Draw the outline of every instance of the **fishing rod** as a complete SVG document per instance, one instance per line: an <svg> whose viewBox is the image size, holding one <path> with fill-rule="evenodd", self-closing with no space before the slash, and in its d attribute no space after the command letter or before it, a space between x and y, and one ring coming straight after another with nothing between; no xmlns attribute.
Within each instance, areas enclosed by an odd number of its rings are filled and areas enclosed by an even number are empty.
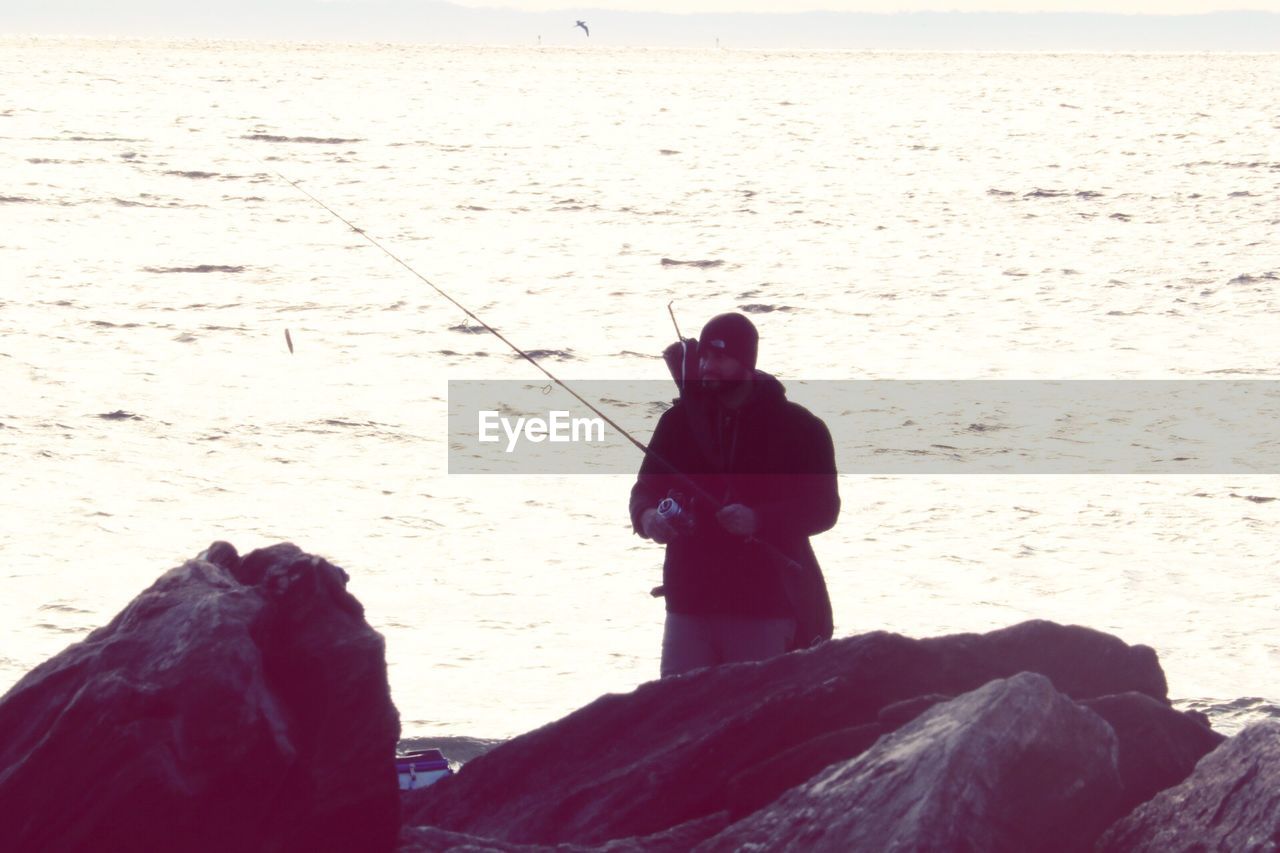
<svg viewBox="0 0 1280 853"><path fill-rule="evenodd" d="M510 340L472 311L424 276L393 252L295 181L263 163L259 158L264 168L311 200L428 286L487 331L492 334L622 435L644 454L665 468L683 484L717 510L724 507L710 492L686 474L680 471L656 451L637 439L597 407L553 374L537 360ZM787 567L798 571L798 563L768 541L749 537L784 562ZM668 309L675 324L675 315L669 302ZM682 348L686 343L681 335Z"/></svg>
<svg viewBox="0 0 1280 853"><path fill-rule="evenodd" d="M412 274L461 311L485 330L492 334L594 413L600 417L644 453L669 466L664 460L589 401L584 398L553 374L531 355L522 349L468 308L420 273L397 255L300 185L277 171L271 170L275 175L309 198Z"/></svg>

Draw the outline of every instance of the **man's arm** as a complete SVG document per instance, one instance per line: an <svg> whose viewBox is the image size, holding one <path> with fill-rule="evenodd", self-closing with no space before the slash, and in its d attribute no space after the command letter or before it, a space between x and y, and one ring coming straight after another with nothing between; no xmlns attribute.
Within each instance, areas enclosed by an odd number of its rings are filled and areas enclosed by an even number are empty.
<svg viewBox="0 0 1280 853"><path fill-rule="evenodd" d="M795 432L787 437L787 444L793 454L783 474L767 475L770 494L776 497L755 507L758 534L762 539L782 541L800 536L808 537L826 531L835 525L841 506L832 438L828 429L821 419L802 409L797 414Z"/></svg>
<svg viewBox="0 0 1280 853"><path fill-rule="evenodd" d="M630 495L630 514L635 532L646 538L653 538L646 528L644 516L647 510L656 510L657 505L675 485L675 478L666 466L656 460L655 454L670 463L677 464L671 452L675 449L673 407L661 416L648 446L653 453L646 453Z"/></svg>

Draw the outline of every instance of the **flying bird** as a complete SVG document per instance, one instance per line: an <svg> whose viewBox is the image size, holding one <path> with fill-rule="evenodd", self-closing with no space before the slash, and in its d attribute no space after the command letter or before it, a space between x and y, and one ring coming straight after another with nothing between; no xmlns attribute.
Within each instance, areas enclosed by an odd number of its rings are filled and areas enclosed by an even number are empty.
<svg viewBox="0 0 1280 853"><path fill-rule="evenodd" d="M583 30L589 38L589 30L585 22L581 20L577 20L575 25Z"/></svg>

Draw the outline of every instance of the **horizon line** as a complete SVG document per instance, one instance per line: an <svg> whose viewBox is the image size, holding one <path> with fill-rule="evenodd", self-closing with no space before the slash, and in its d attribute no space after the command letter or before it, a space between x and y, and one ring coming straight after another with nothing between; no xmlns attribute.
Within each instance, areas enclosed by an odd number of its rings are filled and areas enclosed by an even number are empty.
<svg viewBox="0 0 1280 853"><path fill-rule="evenodd" d="M320 14L303 14L298 7L277 9L274 15L240 20L196 15L143 15L138 3L126 0L110 13L72 14L55 6L9 17L0 24L0 38L57 38L287 42L291 43L527 46L632 47L720 47L724 49L1043 53L1273 54L1280 51L1280 11L1242 9L1184 13L1104 11L980 11L976 10L700 12L609 10L535 11L464 5L438 0L408 10L378 3L335 2L323 4ZM598 22L599 38L575 38L555 25L556 18L587 17ZM367 14L380 8L386 15Z"/></svg>

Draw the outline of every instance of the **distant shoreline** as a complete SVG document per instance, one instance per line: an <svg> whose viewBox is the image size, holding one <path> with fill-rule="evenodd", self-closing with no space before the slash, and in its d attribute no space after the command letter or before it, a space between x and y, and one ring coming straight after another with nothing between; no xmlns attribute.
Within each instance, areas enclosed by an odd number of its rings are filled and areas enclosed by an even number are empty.
<svg viewBox="0 0 1280 853"><path fill-rule="evenodd" d="M204 37L189 35L157 36L26 33L0 33L0 44L33 43L81 43L136 48L198 47L212 49L225 45L240 47L275 46L318 50L384 48L410 50L453 50L532 51L567 54L612 53L684 53L695 55L717 50L722 53L797 55L933 56L942 55L967 56L1049 57L1062 56L1098 57L1266 57L1280 55L1280 47L1274 50L1200 49L1119 49L1049 48L1002 49L992 48L902 48L725 46L721 48L685 45L614 45L606 50L587 51L560 44L440 42L378 39L358 40L323 39L295 39L272 37Z"/></svg>
<svg viewBox="0 0 1280 853"><path fill-rule="evenodd" d="M810 12L783 14L677 14L582 10L538 13L486 8L470 8L439 1L411 7L393 0L317 6L297 0L283 0L259 14L221 15L152 9L140 0L124 0L108 9L85 10L66 0L7 14L0 37L12 36L276 41L367 44L378 43L507 47L572 47L587 50L627 47L722 49L1138 53L1280 53L1280 12L1240 11L1179 15L1147 15L1104 13L911 12L895 13ZM575 16L591 20L594 34L588 39L572 24Z"/></svg>

